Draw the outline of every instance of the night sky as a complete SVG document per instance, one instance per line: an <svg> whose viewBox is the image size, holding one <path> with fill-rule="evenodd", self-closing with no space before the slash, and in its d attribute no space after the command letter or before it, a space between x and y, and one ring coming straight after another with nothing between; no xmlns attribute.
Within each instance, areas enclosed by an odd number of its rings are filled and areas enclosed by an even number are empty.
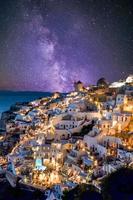
<svg viewBox="0 0 133 200"><path fill-rule="evenodd" d="M52 91L70 91L73 87L73 82L79 80L83 81L86 85L91 83L94 84L101 77L105 77L109 81L113 81L125 77L133 72L133 0L0 0L0 90L15 90Z"/></svg>

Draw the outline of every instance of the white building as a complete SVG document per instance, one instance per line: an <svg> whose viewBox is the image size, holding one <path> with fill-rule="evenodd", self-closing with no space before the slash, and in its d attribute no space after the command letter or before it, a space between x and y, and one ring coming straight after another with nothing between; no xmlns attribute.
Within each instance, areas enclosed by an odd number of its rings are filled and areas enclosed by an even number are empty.
<svg viewBox="0 0 133 200"><path fill-rule="evenodd" d="M127 101L127 96L123 94L118 94L116 98L116 105L118 105L125 104Z"/></svg>
<svg viewBox="0 0 133 200"><path fill-rule="evenodd" d="M129 75L126 79L126 83L133 83L133 75Z"/></svg>

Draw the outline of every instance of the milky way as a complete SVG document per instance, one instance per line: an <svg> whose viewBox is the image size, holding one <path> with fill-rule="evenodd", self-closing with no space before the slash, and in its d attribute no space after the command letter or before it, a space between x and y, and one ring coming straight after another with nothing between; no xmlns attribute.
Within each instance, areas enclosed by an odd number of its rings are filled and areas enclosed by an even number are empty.
<svg viewBox="0 0 133 200"><path fill-rule="evenodd" d="M0 2L0 85L0 89L51 91L68 91L72 89L74 81L81 80L86 84L95 83L97 79L104 76L110 81L126 76L128 73L132 73L133 65L133 8L132 1L128 0L127 1L95 0L69 0L22 0L18 1L2 0Z"/></svg>

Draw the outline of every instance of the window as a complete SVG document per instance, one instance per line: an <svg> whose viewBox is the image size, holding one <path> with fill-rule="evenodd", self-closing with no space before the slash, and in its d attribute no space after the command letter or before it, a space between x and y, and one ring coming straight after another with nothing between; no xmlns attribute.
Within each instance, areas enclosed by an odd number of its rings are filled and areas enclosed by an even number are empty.
<svg viewBox="0 0 133 200"><path fill-rule="evenodd" d="M62 137L64 138L65 136L63 133Z"/></svg>

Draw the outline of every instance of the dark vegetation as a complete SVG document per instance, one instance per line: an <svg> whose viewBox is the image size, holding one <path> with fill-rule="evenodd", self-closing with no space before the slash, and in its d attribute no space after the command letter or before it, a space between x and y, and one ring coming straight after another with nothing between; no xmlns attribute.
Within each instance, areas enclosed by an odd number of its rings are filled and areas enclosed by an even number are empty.
<svg viewBox="0 0 133 200"><path fill-rule="evenodd" d="M27 190L23 190L19 188L15 187L17 188L12 188L9 184L8 182L0 182L0 200L44 200L46 199L43 193L38 190L36 190L33 192Z"/></svg>
<svg viewBox="0 0 133 200"><path fill-rule="evenodd" d="M65 192L64 195L63 200L90 200L88 199L93 200L102 200L102 195L96 191L96 188L94 186L85 184L80 184L82 185L79 185L75 188L68 192Z"/></svg>
<svg viewBox="0 0 133 200"><path fill-rule="evenodd" d="M133 169L123 168L122 168L117 171L113 173L106 178L105 179L102 184L102 192L104 200L133 200Z"/></svg>

